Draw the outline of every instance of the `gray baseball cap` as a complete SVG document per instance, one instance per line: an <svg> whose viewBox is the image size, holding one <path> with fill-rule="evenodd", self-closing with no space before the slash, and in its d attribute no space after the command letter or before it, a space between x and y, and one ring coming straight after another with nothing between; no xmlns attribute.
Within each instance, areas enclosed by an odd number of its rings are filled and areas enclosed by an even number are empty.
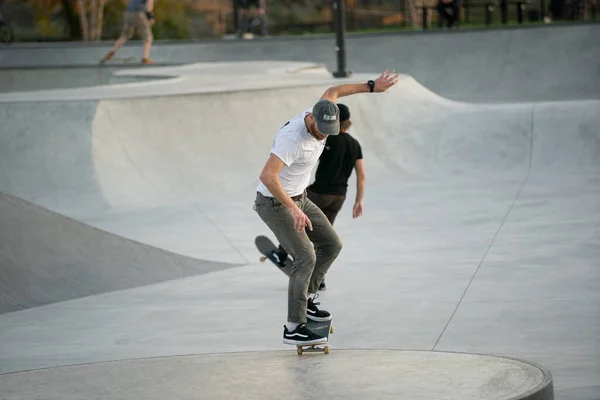
<svg viewBox="0 0 600 400"><path fill-rule="evenodd" d="M340 112L338 106L330 100L322 99L316 103L313 107L312 113L316 121L319 132L328 135L338 135L340 127Z"/></svg>

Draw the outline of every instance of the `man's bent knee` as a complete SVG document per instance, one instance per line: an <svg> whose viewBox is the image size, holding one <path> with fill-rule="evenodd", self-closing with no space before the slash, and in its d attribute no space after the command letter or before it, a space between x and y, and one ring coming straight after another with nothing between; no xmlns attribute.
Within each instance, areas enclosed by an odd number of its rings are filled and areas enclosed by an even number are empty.
<svg viewBox="0 0 600 400"><path fill-rule="evenodd" d="M294 257L294 267L292 273L298 273L302 275L310 276L316 264L316 254L315 249L311 247L307 249L296 250Z"/></svg>
<svg viewBox="0 0 600 400"><path fill-rule="evenodd" d="M337 238L337 240L333 243L332 248L333 248L332 250L336 257L339 255L342 249L343 245L341 239Z"/></svg>

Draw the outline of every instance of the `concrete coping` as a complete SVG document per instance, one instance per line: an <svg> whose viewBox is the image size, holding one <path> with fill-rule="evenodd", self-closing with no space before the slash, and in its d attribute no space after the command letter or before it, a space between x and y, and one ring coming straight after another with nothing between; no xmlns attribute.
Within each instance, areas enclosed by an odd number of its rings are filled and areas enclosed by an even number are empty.
<svg viewBox="0 0 600 400"><path fill-rule="evenodd" d="M152 399L280 399L284 398L365 399L458 399L467 400L498 399L547 400L554 399L552 377L549 371L533 363L512 358L450 352L366 349L362 350L331 350L331 354L315 353L299 355L292 349L285 351L261 351L136 359L60 367L9 374L0 377L3 392L12 398L63 397L76 392L80 398L95 398L101 393L103 399L137 398Z"/></svg>
<svg viewBox="0 0 600 400"><path fill-rule="evenodd" d="M4 93L0 94L0 102L32 102L100 100L180 95L216 93L289 88L303 86L328 86L342 83L365 82L369 79L375 79L380 72L372 74L356 74L346 78L335 78L323 65L301 62L263 61L254 62L227 62L197 63L179 66L161 67L144 67L119 70L114 73L114 77L143 78L140 82L121 83L88 87ZM158 80L147 80L155 76Z"/></svg>

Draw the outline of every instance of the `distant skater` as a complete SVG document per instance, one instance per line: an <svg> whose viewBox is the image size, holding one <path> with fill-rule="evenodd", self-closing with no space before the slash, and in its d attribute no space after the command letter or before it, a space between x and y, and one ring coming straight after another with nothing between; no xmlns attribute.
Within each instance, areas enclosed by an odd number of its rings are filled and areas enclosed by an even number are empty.
<svg viewBox="0 0 600 400"><path fill-rule="evenodd" d="M124 15L124 20L123 29L120 37L115 44L113 48L103 59L105 61L111 60L119 49L131 38L136 30L140 35L144 42L143 47L143 55L141 61L142 64L151 64L152 62L149 56L153 39L152 29L151 28L155 21L153 10L154 8L154 0L130 0Z"/></svg>

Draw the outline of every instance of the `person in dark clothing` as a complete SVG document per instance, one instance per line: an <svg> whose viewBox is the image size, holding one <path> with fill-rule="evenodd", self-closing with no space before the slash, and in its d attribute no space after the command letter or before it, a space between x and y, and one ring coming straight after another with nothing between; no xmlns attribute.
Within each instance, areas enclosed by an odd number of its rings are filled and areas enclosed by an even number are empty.
<svg viewBox="0 0 600 400"><path fill-rule="evenodd" d="M247 38L249 33L250 15L249 11L250 7L254 7L260 20L260 31L262 36L268 36L268 19L266 11L267 4L267 0L235 0L240 12L240 26L238 32L238 37Z"/></svg>
<svg viewBox="0 0 600 400"><path fill-rule="evenodd" d="M345 202L349 179L354 169L356 172L356 195L352 213L353 218L361 217L363 210L363 200L365 184L365 178L364 161L361 147L358 141L348 133L351 124L349 108L345 105L337 103L340 113L340 134L327 137L325 148L319 159L315 180L307 189L307 197L321 209L329 221L333 225L336 217ZM286 260L288 255L280 244L277 254L280 260ZM325 290L326 286L324 278L320 285L319 290Z"/></svg>
<svg viewBox="0 0 600 400"><path fill-rule="evenodd" d="M460 4L460 0L438 0L437 9L439 14L440 21L446 20L446 28L451 28L454 26L458 27L459 23Z"/></svg>

